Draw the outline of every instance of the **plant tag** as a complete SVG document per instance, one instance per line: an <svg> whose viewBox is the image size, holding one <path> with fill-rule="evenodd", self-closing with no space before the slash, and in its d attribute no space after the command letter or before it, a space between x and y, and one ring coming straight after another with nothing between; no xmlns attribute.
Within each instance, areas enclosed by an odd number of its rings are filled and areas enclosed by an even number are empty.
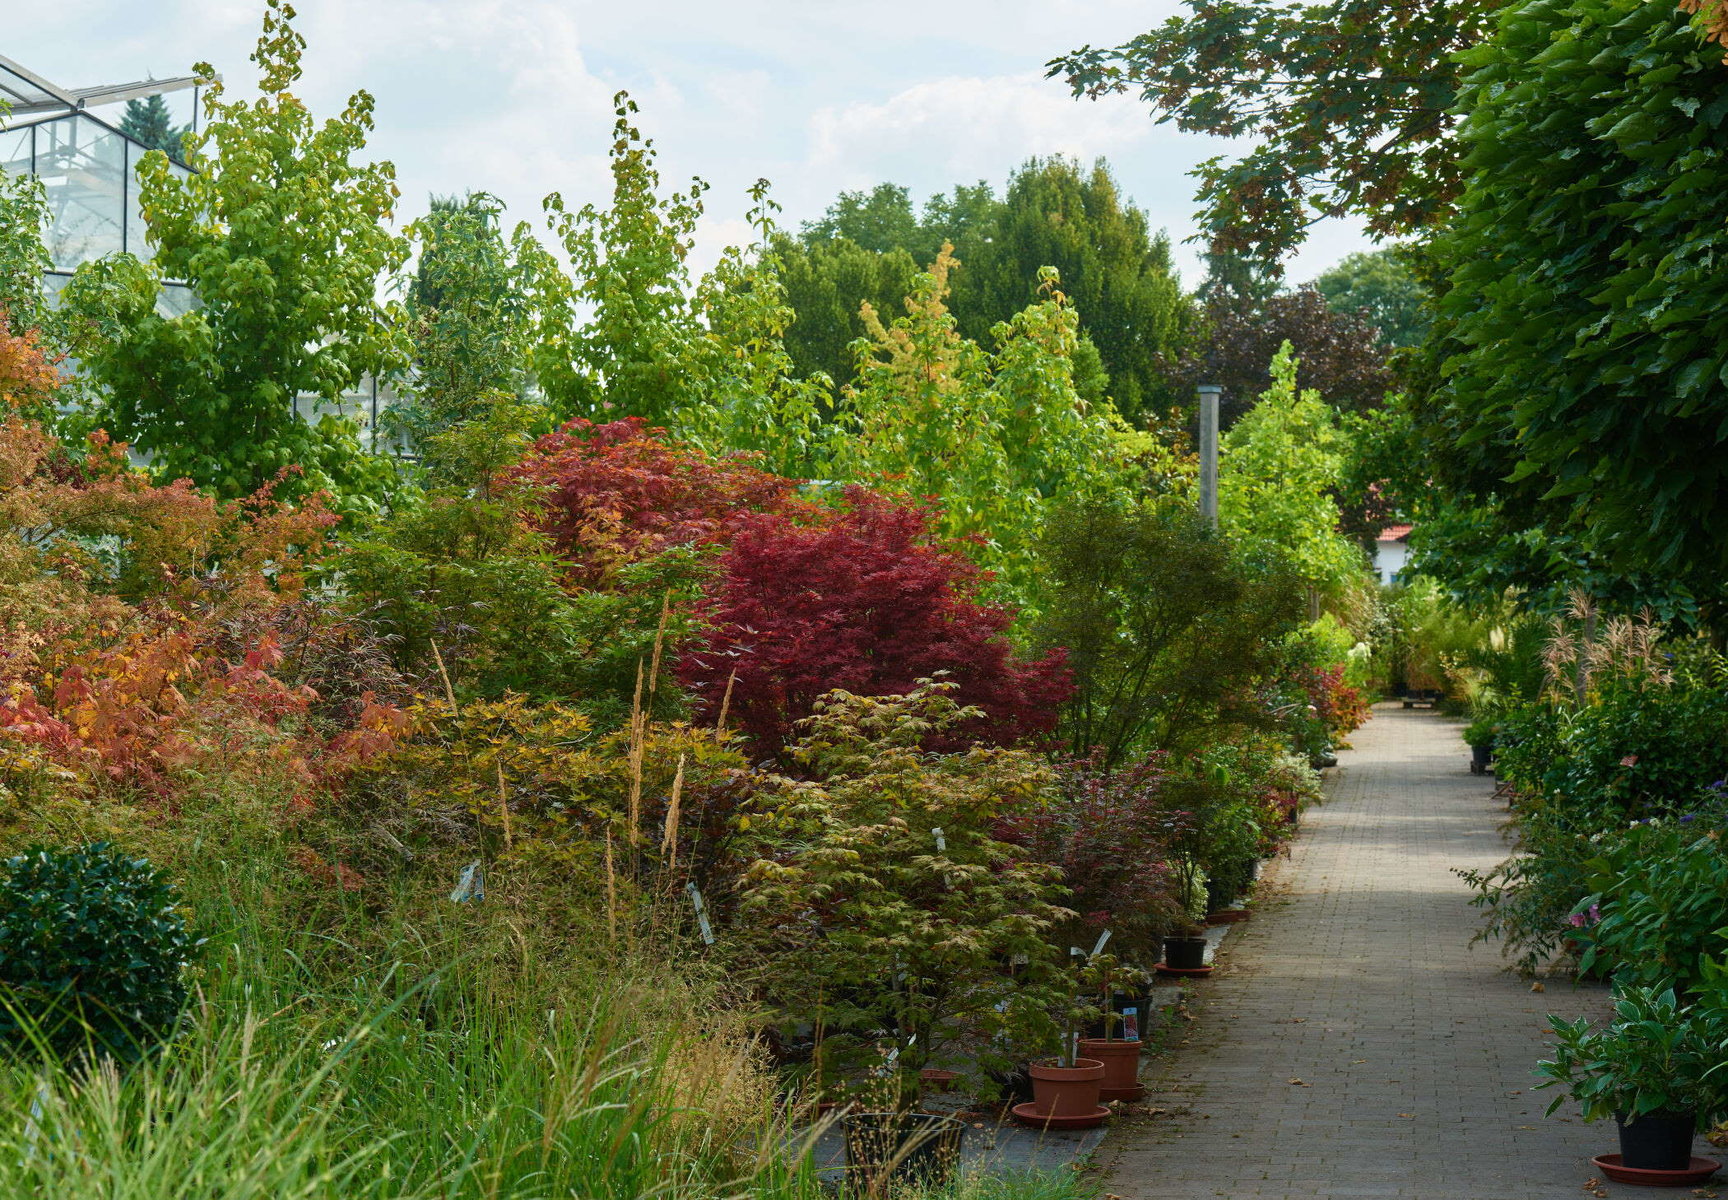
<svg viewBox="0 0 1728 1200"><path fill-rule="evenodd" d="M1070 957L1084 957L1084 953L1078 946L1070 946Z"/></svg>
<svg viewBox="0 0 1728 1200"><path fill-rule="evenodd" d="M452 902L478 902L484 899L484 882L483 869L480 860L475 860L463 868L456 886L449 897Z"/></svg>
<svg viewBox="0 0 1728 1200"><path fill-rule="evenodd" d="M1087 958L1097 956L1103 949L1112 935L1112 931L1108 929L1103 930Z"/></svg>
<svg viewBox="0 0 1728 1200"><path fill-rule="evenodd" d="M1138 1007L1125 1007L1120 1012L1122 1027L1121 1034L1124 1041L1138 1041L1140 1037L1138 1027Z"/></svg>
<svg viewBox="0 0 1728 1200"><path fill-rule="evenodd" d="M713 946L715 939L703 900L697 887L694 882L687 882L686 891L690 897L698 924L700 935L705 945Z"/></svg>
<svg viewBox="0 0 1728 1200"><path fill-rule="evenodd" d="M947 848L943 828L937 827L932 829L936 847L939 852L945 853Z"/></svg>

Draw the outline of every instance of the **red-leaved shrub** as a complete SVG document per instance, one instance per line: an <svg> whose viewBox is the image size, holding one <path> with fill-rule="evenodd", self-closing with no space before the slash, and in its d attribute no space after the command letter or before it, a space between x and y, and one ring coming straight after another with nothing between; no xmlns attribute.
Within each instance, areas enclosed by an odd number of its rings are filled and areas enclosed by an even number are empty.
<svg viewBox="0 0 1728 1200"><path fill-rule="evenodd" d="M578 419L539 439L528 457L514 470L513 481L539 491L536 522L583 583L594 583L612 562L673 546L722 540L739 520L755 512L777 509L793 496L796 482L759 469L750 454L711 455L697 448L665 443L664 431L632 417L600 425Z"/></svg>
<svg viewBox="0 0 1728 1200"><path fill-rule="evenodd" d="M966 727L959 742L1009 744L1050 732L1071 686L1063 650L1030 662L1016 657L1006 634L1013 614L976 598L985 573L965 557L940 545L931 535L929 510L851 487L842 506L817 519L796 520L784 513L753 514L740 520L702 601L707 633L697 646L683 655L677 671L707 716L716 717L730 685L729 722L746 733L758 755L776 754L821 695L838 688L861 695L905 694L922 678L948 671L958 686L953 699L983 708L987 717Z"/></svg>

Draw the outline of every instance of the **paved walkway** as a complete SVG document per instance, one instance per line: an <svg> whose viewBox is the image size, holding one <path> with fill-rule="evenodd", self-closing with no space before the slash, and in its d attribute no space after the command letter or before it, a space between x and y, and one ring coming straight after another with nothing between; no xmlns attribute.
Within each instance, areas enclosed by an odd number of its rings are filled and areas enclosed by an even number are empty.
<svg viewBox="0 0 1728 1200"><path fill-rule="evenodd" d="M1277 1197L1299 1200L1351 1197L1424 1197L1451 1200L1578 1200L1593 1173L1588 1157L1618 1148L1612 1125L1584 1125L1569 1106L1551 1119L1542 1114L1553 1092L1531 1092L1533 1063L1544 1053L1544 1012L1596 1015L1606 1010L1606 991L1549 979L1542 994L1506 972L1496 945L1468 945L1479 916L1452 867L1488 867L1506 854L1497 826L1505 810L1489 800L1493 781L1470 776L1457 721L1382 705L1333 773L1329 802L1310 811L1292 856L1269 877L1275 899L1225 943L1218 975L1195 985L1197 1020L1150 1103L1167 1110L1116 1130L1101 1149L1107 1192L1130 1200ZM1605 1184L1609 1196L1648 1194Z"/></svg>

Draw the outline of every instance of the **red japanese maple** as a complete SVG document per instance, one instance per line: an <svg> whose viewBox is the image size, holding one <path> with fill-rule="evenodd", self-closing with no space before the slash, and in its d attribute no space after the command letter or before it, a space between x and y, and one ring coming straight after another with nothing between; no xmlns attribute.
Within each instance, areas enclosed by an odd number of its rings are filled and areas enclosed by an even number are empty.
<svg viewBox="0 0 1728 1200"><path fill-rule="evenodd" d="M793 723L810 713L815 699L836 688L859 694L903 694L919 680L945 670L958 685L955 700L983 708L987 716L967 730L964 741L1007 744L1049 732L1072 686L1061 650L1031 662L1016 657L1006 633L1014 615L976 597L985 574L962 555L944 547L930 535L930 510L852 487L843 505L820 520L797 520L781 512L741 518L703 601L709 630L700 644L682 657L677 670L703 710L715 716L730 684L729 722L746 733L757 753L771 756L790 739Z"/></svg>
<svg viewBox="0 0 1728 1200"><path fill-rule="evenodd" d="M514 474L515 481L541 491L535 520L581 576L602 572L608 562L673 546L722 540L738 520L754 512L778 509L794 495L796 482L759 469L750 454L711 455L694 447L672 445L663 440L665 432L633 417L598 425L580 418L541 438Z"/></svg>

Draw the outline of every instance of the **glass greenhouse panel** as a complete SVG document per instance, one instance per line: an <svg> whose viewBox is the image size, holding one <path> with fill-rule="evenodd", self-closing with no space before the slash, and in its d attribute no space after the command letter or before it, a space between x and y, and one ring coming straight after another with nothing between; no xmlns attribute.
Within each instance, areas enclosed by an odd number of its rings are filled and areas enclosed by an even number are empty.
<svg viewBox="0 0 1728 1200"><path fill-rule="evenodd" d="M45 122L35 128L35 167L44 184L50 210L49 251L55 269L72 270L80 264L125 249L128 186L125 138L86 117L74 116Z"/></svg>

